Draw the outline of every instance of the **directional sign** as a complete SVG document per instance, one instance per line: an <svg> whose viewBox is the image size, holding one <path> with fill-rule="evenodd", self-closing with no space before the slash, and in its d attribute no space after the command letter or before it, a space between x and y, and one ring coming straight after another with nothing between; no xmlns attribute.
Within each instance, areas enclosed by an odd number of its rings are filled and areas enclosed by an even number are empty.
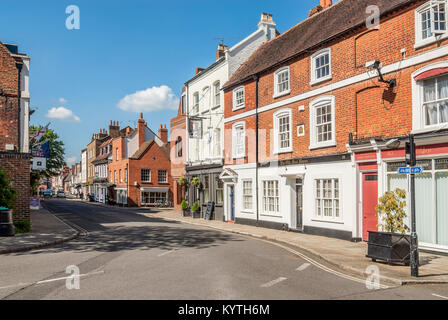
<svg viewBox="0 0 448 320"><path fill-rule="evenodd" d="M398 170L398 174L421 174L423 172L423 168L421 167L405 167L403 168L399 168Z"/></svg>

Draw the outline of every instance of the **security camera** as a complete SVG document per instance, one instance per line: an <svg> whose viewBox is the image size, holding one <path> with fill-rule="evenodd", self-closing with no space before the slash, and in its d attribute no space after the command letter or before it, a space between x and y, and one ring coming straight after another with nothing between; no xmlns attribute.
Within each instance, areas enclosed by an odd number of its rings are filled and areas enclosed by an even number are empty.
<svg viewBox="0 0 448 320"><path fill-rule="evenodd" d="M373 60L375 61L370 61L366 63L366 68L369 69L380 69L382 66L381 62L377 60Z"/></svg>

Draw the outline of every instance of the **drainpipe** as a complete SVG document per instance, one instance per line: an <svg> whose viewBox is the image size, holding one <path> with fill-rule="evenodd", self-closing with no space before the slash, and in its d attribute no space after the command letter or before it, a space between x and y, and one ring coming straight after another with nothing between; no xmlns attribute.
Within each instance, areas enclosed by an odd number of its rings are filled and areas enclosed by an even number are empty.
<svg viewBox="0 0 448 320"><path fill-rule="evenodd" d="M255 106L256 110L256 133L255 131L256 139L256 166L255 170L256 176L256 208L257 224L258 226L259 218L259 187L258 183L259 177L258 178L259 157L259 117L258 113L259 101L259 77L257 74L253 77L256 83L256 94L255 92L256 98Z"/></svg>
<svg viewBox="0 0 448 320"><path fill-rule="evenodd" d="M18 151L21 152L21 144L22 146L21 139L21 72L23 65L22 63L16 63L16 66L18 70L18 123Z"/></svg>

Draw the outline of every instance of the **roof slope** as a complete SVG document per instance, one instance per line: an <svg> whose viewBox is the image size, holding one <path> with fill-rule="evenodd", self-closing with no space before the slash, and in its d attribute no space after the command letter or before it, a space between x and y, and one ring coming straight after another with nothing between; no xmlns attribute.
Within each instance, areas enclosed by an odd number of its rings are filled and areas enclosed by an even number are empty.
<svg viewBox="0 0 448 320"><path fill-rule="evenodd" d="M224 89L238 84L249 79L252 76L286 60L294 56L304 52L338 35L362 24L364 24L367 17L366 8L371 5L378 5L382 16L387 13L406 4L419 1L417 0L340 0L340 1L307 19L298 24L284 33L265 43L256 50L252 55L235 73L224 86Z"/></svg>

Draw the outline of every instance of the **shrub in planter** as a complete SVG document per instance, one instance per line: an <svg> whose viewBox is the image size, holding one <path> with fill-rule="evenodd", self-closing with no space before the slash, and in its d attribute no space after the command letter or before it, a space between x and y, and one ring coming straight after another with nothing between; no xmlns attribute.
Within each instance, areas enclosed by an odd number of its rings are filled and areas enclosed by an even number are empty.
<svg viewBox="0 0 448 320"><path fill-rule="evenodd" d="M185 200L184 199L181 203L181 208L183 212L183 216L186 216L186 214L189 208L189 205L187 201Z"/></svg>
<svg viewBox="0 0 448 320"><path fill-rule="evenodd" d="M191 185L195 187L199 187L201 184L201 182L199 178L198 177L194 177L191 182Z"/></svg>
<svg viewBox="0 0 448 320"><path fill-rule="evenodd" d="M409 227L406 225L404 219L408 216L405 209L406 205L406 190L397 189L392 192L386 192L383 196L379 198L379 202L375 209L377 213L376 215L381 222L378 226L381 231L369 231L368 253L366 257L370 257L374 261L379 260L383 260L389 263L399 262L400 263L409 264L410 254L410 236L404 233L409 232Z"/></svg>
<svg viewBox="0 0 448 320"><path fill-rule="evenodd" d="M198 202L195 202L192 207L193 217L194 217L198 214L200 210L200 206L199 206Z"/></svg>
<svg viewBox="0 0 448 320"><path fill-rule="evenodd" d="M179 178L179 182L178 180L179 185L184 186L185 186L187 182L185 178L186 177L183 177Z"/></svg>

